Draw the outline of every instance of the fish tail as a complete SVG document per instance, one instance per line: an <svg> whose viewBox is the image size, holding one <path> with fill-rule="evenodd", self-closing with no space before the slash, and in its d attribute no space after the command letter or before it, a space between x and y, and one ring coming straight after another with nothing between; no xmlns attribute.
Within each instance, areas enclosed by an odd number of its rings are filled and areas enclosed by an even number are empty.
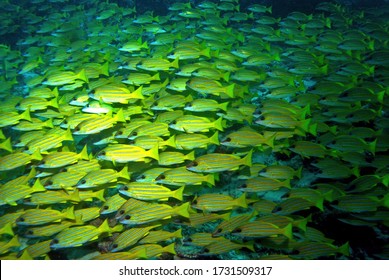
<svg viewBox="0 0 389 280"><path fill-rule="evenodd" d="M220 104L219 103L219 108L224 111L226 112L227 111L227 107L229 103L230 102L225 102Z"/></svg>
<svg viewBox="0 0 389 280"><path fill-rule="evenodd" d="M231 98L234 98L234 93L235 85L234 83L226 87L225 88L225 94Z"/></svg>
<svg viewBox="0 0 389 280"><path fill-rule="evenodd" d="M54 97L58 98L59 94L58 89L56 86L52 91L52 92L54 96Z"/></svg>
<svg viewBox="0 0 389 280"><path fill-rule="evenodd" d="M230 72L225 72L227 73L223 74L222 78L227 82L229 82L230 74Z"/></svg>
<svg viewBox="0 0 389 280"><path fill-rule="evenodd" d="M154 147L147 151L147 155L152 158L158 161L159 161L159 154L158 145L155 145Z"/></svg>
<svg viewBox="0 0 389 280"><path fill-rule="evenodd" d="M129 177L128 168L126 164L121 171L117 174L119 178L120 177L128 180L130 180L130 175Z"/></svg>
<svg viewBox="0 0 389 280"><path fill-rule="evenodd" d="M0 144L0 149L1 149L11 152L13 151L11 143L11 138L7 138L5 141Z"/></svg>
<svg viewBox="0 0 389 280"><path fill-rule="evenodd" d="M289 223L286 227L282 229L282 234L288 238L290 240L291 240L293 239L292 224L293 223Z"/></svg>
<svg viewBox="0 0 389 280"><path fill-rule="evenodd" d="M101 74L105 76L109 76L109 65L108 61L102 65L100 73Z"/></svg>
<svg viewBox="0 0 389 280"><path fill-rule="evenodd" d="M54 128L53 122L51 118L49 119L43 123L43 126L46 127L50 128Z"/></svg>
<svg viewBox="0 0 389 280"><path fill-rule="evenodd" d="M255 252L254 245L254 241L249 241L251 242L247 242L242 246L248 249L253 252Z"/></svg>
<svg viewBox="0 0 389 280"><path fill-rule="evenodd" d="M183 217L189 218L190 214L189 213L189 209L190 205L189 202L187 202L179 206L174 209L175 214L176 214Z"/></svg>
<svg viewBox="0 0 389 280"><path fill-rule="evenodd" d="M35 181L34 186L33 184L31 191L32 189L32 193L39 192L45 192L46 190L42 184L41 183L39 178Z"/></svg>
<svg viewBox="0 0 389 280"><path fill-rule="evenodd" d="M213 136L211 136L210 140L209 138L209 143L213 144L218 145L220 144L218 136L218 131L216 131Z"/></svg>
<svg viewBox="0 0 389 280"><path fill-rule="evenodd" d="M74 212L74 206L72 206L65 210L64 215L64 217L68 219L75 220L76 218Z"/></svg>
<svg viewBox="0 0 389 280"><path fill-rule="evenodd" d="M324 211L323 205L324 201L324 198L322 197L320 197L315 204L316 207L322 211Z"/></svg>
<svg viewBox="0 0 389 280"><path fill-rule="evenodd" d="M301 179L303 166L301 166L296 172L295 176L300 179Z"/></svg>
<svg viewBox="0 0 389 280"><path fill-rule="evenodd" d="M347 241L346 243L338 248L338 252L346 256L349 256L350 252L349 251L349 244Z"/></svg>
<svg viewBox="0 0 389 280"><path fill-rule="evenodd" d="M177 231L173 232L173 236L176 238L182 238L182 228L179 228Z"/></svg>
<svg viewBox="0 0 389 280"><path fill-rule="evenodd" d="M87 150L88 152L87 147L87 146L86 144L82 150L79 155L80 157L80 159L87 160L89 160L89 156Z"/></svg>
<svg viewBox="0 0 389 280"><path fill-rule="evenodd" d="M101 233L110 233L112 232L110 226L109 228L108 219L107 219L98 227L98 231Z"/></svg>
<svg viewBox="0 0 389 280"><path fill-rule="evenodd" d="M175 137L175 135L172 135L168 140L164 141L164 145L166 146L170 146L171 147L176 148Z"/></svg>
<svg viewBox="0 0 389 280"><path fill-rule="evenodd" d="M59 99L55 98L51 100L50 100L48 105L50 106L58 109L59 108L58 104L58 100Z"/></svg>
<svg viewBox="0 0 389 280"><path fill-rule="evenodd" d="M194 150L192 151L185 156L186 159L189 160L193 161L195 158L195 151Z"/></svg>
<svg viewBox="0 0 389 280"><path fill-rule="evenodd" d="M8 222L4 227L0 229L1 235L5 234L8 235L13 236L15 235L12 229L12 225L11 222Z"/></svg>
<svg viewBox="0 0 389 280"><path fill-rule="evenodd" d="M246 200L246 193L243 193L239 198L235 199L235 203L236 205L241 207L243 208L247 208L248 206Z"/></svg>
<svg viewBox="0 0 389 280"><path fill-rule="evenodd" d="M132 98L140 99L144 99L143 92L142 94L143 89L143 85L142 85L138 87L135 91L131 93ZM128 101L127 102L128 104Z"/></svg>
<svg viewBox="0 0 389 280"><path fill-rule="evenodd" d="M174 190L174 195L172 196L178 200L182 201L183 200L183 196L184 186L180 188L175 191Z"/></svg>
<svg viewBox="0 0 389 280"><path fill-rule="evenodd" d="M320 68L321 72L325 75L329 74L328 73L328 64L325 65L321 67Z"/></svg>
<svg viewBox="0 0 389 280"><path fill-rule="evenodd" d="M170 244L163 248L163 251L169 253L176 255L175 247L175 243L174 242Z"/></svg>
<svg viewBox="0 0 389 280"><path fill-rule="evenodd" d="M301 121L300 127L304 132L308 132L310 127L310 123L312 119L308 119Z"/></svg>
<svg viewBox="0 0 389 280"><path fill-rule="evenodd" d="M22 245L19 242L17 237L19 236L15 235L7 244L7 248L15 247L19 247Z"/></svg>
<svg viewBox="0 0 389 280"><path fill-rule="evenodd" d="M223 120L221 116L220 118L219 118L213 123L215 128L220 131L221 131L225 130L223 128L222 120Z"/></svg>
<svg viewBox="0 0 389 280"><path fill-rule="evenodd" d="M276 133L274 133L271 137L267 137L265 140L264 144L265 144L270 147L273 148L274 148L274 142L276 137Z"/></svg>
<svg viewBox="0 0 389 280"><path fill-rule="evenodd" d="M384 102L384 98L386 94L386 90L384 90L377 93L377 101L381 104L385 103Z"/></svg>
<svg viewBox="0 0 389 280"><path fill-rule="evenodd" d="M64 141L74 141L74 139L71 132L69 126L68 128L64 134Z"/></svg>
<svg viewBox="0 0 389 280"><path fill-rule="evenodd" d="M375 154L377 141L377 137L374 141L368 144L368 149L374 156Z"/></svg>
<svg viewBox="0 0 389 280"><path fill-rule="evenodd" d="M76 188L74 192L69 196L69 200L75 202L81 202L81 200L79 194L79 190Z"/></svg>
<svg viewBox="0 0 389 280"><path fill-rule="evenodd" d="M241 159L243 165L245 165L249 167L253 166L252 165L252 156L253 150L250 150L250 151L245 157Z"/></svg>
<svg viewBox="0 0 389 280"><path fill-rule="evenodd" d="M19 116L20 119L26 120L31 122L30 110L28 107L27 110L26 110L21 114Z"/></svg>
<svg viewBox="0 0 389 280"><path fill-rule="evenodd" d="M173 68L178 69L179 67L179 61L178 57L176 58L175 58L173 62L171 62L170 66Z"/></svg>
<svg viewBox="0 0 389 280"><path fill-rule="evenodd" d="M386 187L388 187L389 185L389 174L385 174L387 175L384 175L381 179L382 184ZM388 197L389 199L389 194Z"/></svg>
<svg viewBox="0 0 389 280"><path fill-rule="evenodd" d="M213 186L215 186L215 174L210 174L206 175L206 182Z"/></svg>
<svg viewBox="0 0 389 280"><path fill-rule="evenodd" d="M82 80L87 83L89 83L89 81L86 75L85 69L83 69L77 74L76 78Z"/></svg>
<svg viewBox="0 0 389 280"><path fill-rule="evenodd" d="M152 75L151 79L154 80L160 81L160 77L159 72L157 73L153 76Z"/></svg>
<svg viewBox="0 0 389 280"><path fill-rule="evenodd" d="M117 122L121 122L125 123L126 122L122 108L120 109L119 109L114 118L115 118Z"/></svg>
<svg viewBox="0 0 389 280"><path fill-rule="evenodd" d="M210 54L210 48L206 48L201 51L201 55L205 56L209 58L211 57Z"/></svg>
<svg viewBox="0 0 389 280"><path fill-rule="evenodd" d="M31 156L31 160L42 160L43 158L41 154L40 153L39 149L37 149Z"/></svg>
<svg viewBox="0 0 389 280"><path fill-rule="evenodd" d="M104 202L106 201L104 195L105 192L103 188L102 190L95 192L95 198L103 202Z"/></svg>
<svg viewBox="0 0 389 280"><path fill-rule="evenodd" d="M290 189L291 189L290 179L288 179L282 182L283 186L284 187Z"/></svg>

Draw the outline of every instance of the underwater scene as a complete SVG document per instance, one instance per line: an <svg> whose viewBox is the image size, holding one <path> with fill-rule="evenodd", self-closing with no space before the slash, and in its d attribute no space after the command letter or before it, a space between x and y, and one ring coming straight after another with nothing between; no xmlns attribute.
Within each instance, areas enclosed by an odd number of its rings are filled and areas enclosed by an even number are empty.
<svg viewBox="0 0 389 280"><path fill-rule="evenodd" d="M389 4L384 1L254 1L224 0L192 1L2 0L0 4L0 228L0 260L130 260L134 259L191 260L311 260L324 259L349 260L389 259Z"/></svg>

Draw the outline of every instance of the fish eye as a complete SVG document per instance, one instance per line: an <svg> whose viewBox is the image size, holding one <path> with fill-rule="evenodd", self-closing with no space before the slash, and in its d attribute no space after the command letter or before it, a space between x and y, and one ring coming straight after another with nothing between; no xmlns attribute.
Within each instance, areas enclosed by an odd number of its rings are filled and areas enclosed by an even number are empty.
<svg viewBox="0 0 389 280"><path fill-rule="evenodd" d="M105 153L107 152L104 151L100 152L100 154L101 156L105 156L107 154Z"/></svg>
<svg viewBox="0 0 389 280"><path fill-rule="evenodd" d="M134 131L134 132L131 133L132 136L137 136L138 134L138 133Z"/></svg>
<svg viewBox="0 0 389 280"><path fill-rule="evenodd" d="M145 175L141 175L140 178L141 179L145 179L147 177Z"/></svg>
<svg viewBox="0 0 389 280"><path fill-rule="evenodd" d="M51 244L58 244L59 242L59 240L57 239L53 239L51 242Z"/></svg>
<svg viewBox="0 0 389 280"><path fill-rule="evenodd" d="M219 227L216 232L219 233L223 232L222 231L221 227L220 229Z"/></svg>
<svg viewBox="0 0 389 280"><path fill-rule="evenodd" d="M112 244L114 245L111 247L116 248L118 247L118 244Z"/></svg>
<svg viewBox="0 0 389 280"><path fill-rule="evenodd" d="M153 105L158 106L159 103L157 101L153 103L155 104Z"/></svg>
<svg viewBox="0 0 389 280"><path fill-rule="evenodd" d="M77 101L77 99L78 98L74 97L73 96L72 101Z"/></svg>
<svg viewBox="0 0 389 280"><path fill-rule="evenodd" d="M32 230L28 230L26 233L26 234L31 235L33 235L33 231Z"/></svg>
<svg viewBox="0 0 389 280"><path fill-rule="evenodd" d="M225 142L231 142L231 138L229 137L225 139Z"/></svg>
<svg viewBox="0 0 389 280"><path fill-rule="evenodd" d="M247 188L247 184L244 184L239 187L241 188Z"/></svg>
<svg viewBox="0 0 389 280"><path fill-rule="evenodd" d="M121 215L125 213L125 211L124 210L120 210L119 213Z"/></svg>
<svg viewBox="0 0 389 280"><path fill-rule="evenodd" d="M81 184L85 184L86 183L86 179L82 179L80 182Z"/></svg>
<svg viewBox="0 0 389 280"><path fill-rule="evenodd" d="M54 183L50 180L45 182L44 186L48 186L53 184Z"/></svg>
<svg viewBox="0 0 389 280"><path fill-rule="evenodd" d="M64 124L68 124L68 121L66 120L63 121Z"/></svg>
<svg viewBox="0 0 389 280"><path fill-rule="evenodd" d="M290 193L284 193L286 194L282 195L282 198L289 198L290 197Z"/></svg>
<svg viewBox="0 0 389 280"><path fill-rule="evenodd" d="M278 212L282 210L282 207L278 206L277 206L273 209L272 213Z"/></svg>
<svg viewBox="0 0 389 280"><path fill-rule="evenodd" d="M42 159L41 164L45 165L43 164L46 164L46 162L47 161L43 160Z"/></svg>
<svg viewBox="0 0 389 280"><path fill-rule="evenodd" d="M19 222L23 222L26 220L22 217L20 217L16 220Z"/></svg>
<svg viewBox="0 0 389 280"><path fill-rule="evenodd" d="M167 177L165 175L161 174L162 175L158 176L159 181L160 180L163 180Z"/></svg>
<svg viewBox="0 0 389 280"><path fill-rule="evenodd" d="M124 218L127 220L131 219L131 216L130 215L126 215Z"/></svg>
<svg viewBox="0 0 389 280"><path fill-rule="evenodd" d="M193 241L192 238L189 237L187 240L188 242L192 242Z"/></svg>
<svg viewBox="0 0 389 280"><path fill-rule="evenodd" d="M192 204L197 205L198 201L196 200L195 199L192 203Z"/></svg>
<svg viewBox="0 0 389 280"><path fill-rule="evenodd" d="M25 151L29 150L29 148L30 147L26 146L24 148Z"/></svg>
<svg viewBox="0 0 389 280"><path fill-rule="evenodd" d="M348 117L345 118L353 118L354 116L354 114L352 113L346 116Z"/></svg>
<svg viewBox="0 0 389 280"><path fill-rule="evenodd" d="M205 248L204 251L205 253L209 253L211 251L207 248Z"/></svg>
<svg viewBox="0 0 389 280"><path fill-rule="evenodd" d="M128 187L126 185L125 187L124 185L123 190L128 191Z"/></svg>
<svg viewBox="0 0 389 280"><path fill-rule="evenodd" d="M170 123L174 125L178 122L175 120L174 120Z"/></svg>
<svg viewBox="0 0 389 280"><path fill-rule="evenodd" d="M192 107L192 103L188 103L187 102L186 107Z"/></svg>
<svg viewBox="0 0 389 280"><path fill-rule="evenodd" d="M104 207L103 205L103 210L108 210L109 208L109 206L105 205Z"/></svg>
<svg viewBox="0 0 389 280"><path fill-rule="evenodd" d="M27 203L31 202L31 198L27 198L23 200L25 201L23 202L27 202Z"/></svg>
<svg viewBox="0 0 389 280"><path fill-rule="evenodd" d="M135 144L135 141L134 140L130 140L129 143L130 145Z"/></svg>
<svg viewBox="0 0 389 280"><path fill-rule="evenodd" d="M242 229L240 228L238 228L234 230L233 229L232 233L241 233L242 231Z"/></svg>
<svg viewBox="0 0 389 280"><path fill-rule="evenodd" d="M80 128L78 126L74 128L75 133L76 132L80 131Z"/></svg>
<svg viewBox="0 0 389 280"><path fill-rule="evenodd" d="M262 115L258 118L263 121L264 119L265 121L265 117Z"/></svg>
<svg viewBox="0 0 389 280"><path fill-rule="evenodd" d="M333 200L331 204L338 205L339 205L339 200L334 200L334 202Z"/></svg>
<svg viewBox="0 0 389 280"><path fill-rule="evenodd" d="M123 131L118 131L116 135L122 135L123 133Z"/></svg>
<svg viewBox="0 0 389 280"><path fill-rule="evenodd" d="M95 94L95 90L94 89L90 91L90 94Z"/></svg>
<svg viewBox="0 0 389 280"><path fill-rule="evenodd" d="M198 167L198 164L195 160L194 162L193 160L192 165L196 167L197 165Z"/></svg>

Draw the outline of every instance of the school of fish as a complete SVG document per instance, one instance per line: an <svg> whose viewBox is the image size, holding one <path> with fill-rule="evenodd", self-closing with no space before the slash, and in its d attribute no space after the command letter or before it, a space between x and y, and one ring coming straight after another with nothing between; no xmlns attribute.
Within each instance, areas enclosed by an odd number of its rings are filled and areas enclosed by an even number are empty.
<svg viewBox="0 0 389 280"><path fill-rule="evenodd" d="M88 5L74 4L64 0L32 0L30 9L5 2L0 3L2 34L17 27L8 14L18 13L24 34L14 46L0 45L0 140L0 259L324 259L389 258L389 110L389 7L355 10L329 2L320 3L313 14L294 12L282 18L272 16L272 7L256 4L242 10L237 0L204 1L195 6L189 2L173 4L166 16L157 16L152 11L140 14L134 9L105 1L90 1ZM375 241L382 245L365 254L360 253L359 243L347 233L336 239L333 228L348 229L355 235L367 228L375 232Z"/></svg>

